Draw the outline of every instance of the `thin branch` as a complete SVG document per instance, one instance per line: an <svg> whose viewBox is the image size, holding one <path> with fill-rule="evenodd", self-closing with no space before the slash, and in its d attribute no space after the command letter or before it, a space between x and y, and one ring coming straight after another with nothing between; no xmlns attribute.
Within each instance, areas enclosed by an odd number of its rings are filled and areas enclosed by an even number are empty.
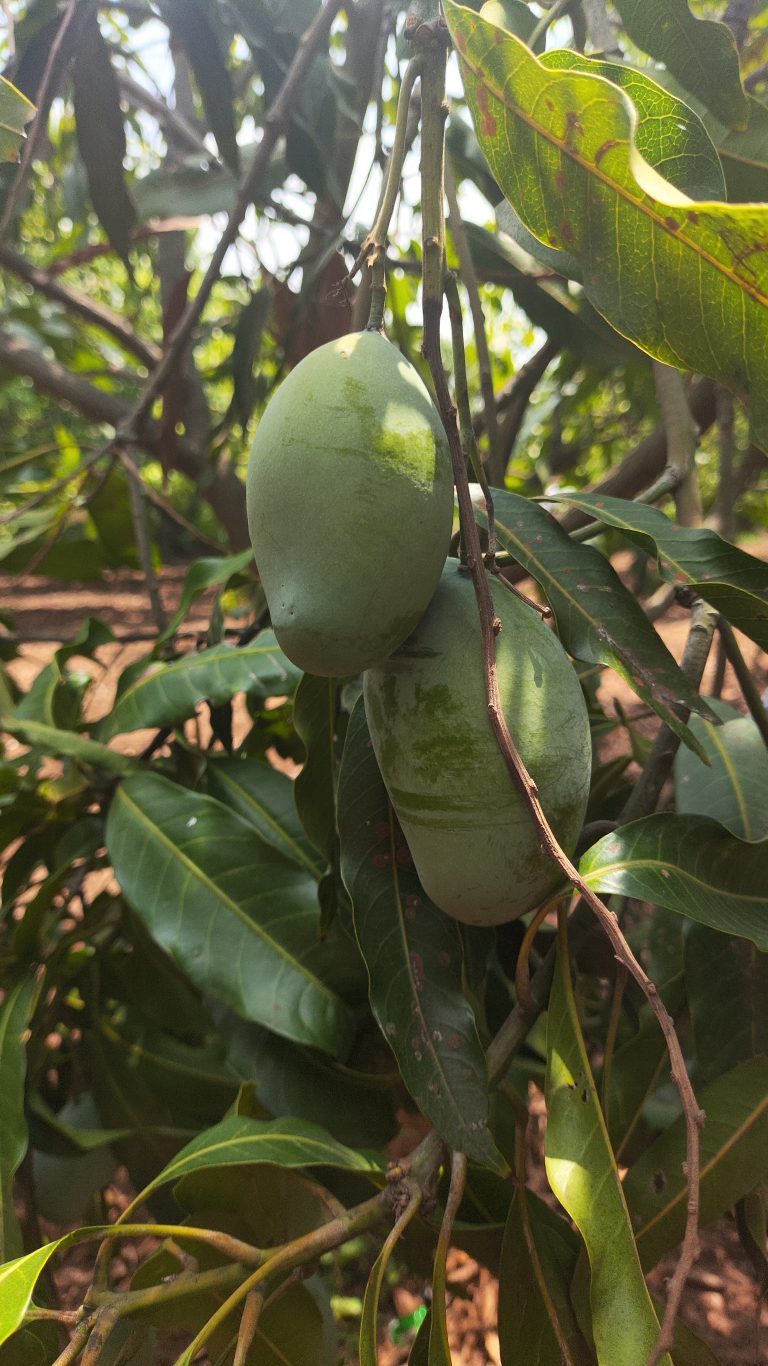
<svg viewBox="0 0 768 1366"><path fill-rule="evenodd" d="M669 1348L684 1286L698 1250L698 1230L700 1153L699 1130L705 1119L696 1100L674 1024L653 983L635 957L616 920L560 846L541 805L538 789L521 759L508 728L501 703L495 657L495 639L500 627L485 570L456 420L441 356L440 323L442 296L442 190L444 127L445 51L440 41L433 41L424 53L422 79L422 200L424 268L424 352L430 366L439 409L449 441L461 521L468 551L467 567L473 579L482 633L484 670L490 723L506 765L539 833L543 852L558 865L596 916L615 953L642 989L662 1029L669 1053L673 1080L679 1092L685 1120L689 1193L687 1223L680 1257L670 1285L665 1314L650 1366L654 1366Z"/></svg>
<svg viewBox="0 0 768 1366"><path fill-rule="evenodd" d="M400 190L404 160L408 144L409 114L412 93L420 72L419 59L412 59L406 67L399 91L395 127L395 137L387 165L380 201L373 226L364 239L354 264L348 274L351 279L365 262L370 269L381 258L383 266L386 255L386 242L393 213Z"/></svg>
<svg viewBox="0 0 768 1366"><path fill-rule="evenodd" d="M465 1192L467 1176L467 1155L455 1150L451 1155L451 1172L449 1189L435 1251L433 1267L433 1286L445 1281L447 1260L451 1245L455 1223ZM430 1345L436 1332L445 1334L445 1303L437 1305L433 1302L430 1338Z"/></svg>
<svg viewBox="0 0 768 1366"><path fill-rule="evenodd" d="M652 365L657 396L662 414L667 446L667 468L679 523L684 526L696 526L701 524L702 510L695 463L697 444L697 433L683 378L679 371L658 361L653 361Z"/></svg>
<svg viewBox="0 0 768 1366"><path fill-rule="evenodd" d="M92 1315L78 1326L71 1340L55 1360L51 1366L71 1366L81 1354L85 1347L92 1327L96 1317Z"/></svg>
<svg viewBox="0 0 768 1366"><path fill-rule="evenodd" d="M55 93L55 85L59 72L59 67L65 39L79 7L79 0L69 0L49 52L41 83L36 95L37 111L24 147L17 173L11 185L0 221L0 241L4 238L15 213L17 204L46 128L51 103ZM87 7L83 6L80 10L82 16Z"/></svg>
<svg viewBox="0 0 768 1366"><path fill-rule="evenodd" d="M532 50L551 24L562 14L571 0L554 0L553 4L547 9L533 30L528 40L528 45Z"/></svg>
<svg viewBox="0 0 768 1366"><path fill-rule="evenodd" d="M489 568L495 564L496 550L495 517L493 499L476 442L472 423L468 391L462 317L457 284L454 276L448 272L445 281L445 291L450 316L454 370L454 380L462 446L466 464L470 467L483 492L488 523L488 554Z"/></svg>
<svg viewBox="0 0 768 1366"><path fill-rule="evenodd" d="M261 1288L256 1288L249 1293L245 1302L239 1329L233 1366L246 1366L248 1354L256 1333L261 1312L265 1298L265 1290Z"/></svg>
<svg viewBox="0 0 768 1366"><path fill-rule="evenodd" d="M725 654L735 673L743 696L749 711L767 747L768 745L768 715L755 680L746 662L730 624L721 617L718 621L718 631L723 644Z"/></svg>

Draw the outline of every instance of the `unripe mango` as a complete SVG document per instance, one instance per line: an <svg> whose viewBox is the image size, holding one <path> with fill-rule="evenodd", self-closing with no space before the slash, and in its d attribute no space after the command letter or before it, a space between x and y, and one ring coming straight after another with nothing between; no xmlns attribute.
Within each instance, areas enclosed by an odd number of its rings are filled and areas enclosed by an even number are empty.
<svg viewBox="0 0 768 1366"><path fill-rule="evenodd" d="M499 751L488 717L479 618L471 576L449 559L430 607L413 633L397 652L364 675L365 706L375 754L426 894L449 915L469 924L494 925L516 918L537 906L557 885L563 875L544 852L531 817ZM538 787L543 808L562 846L571 853L581 828L589 791L591 748L587 710L577 676L557 637L533 609L491 579L495 613L502 625L495 644L503 714L522 758Z"/></svg>
<svg viewBox="0 0 768 1366"><path fill-rule="evenodd" d="M404 641L423 614L439 581L451 534L453 499L450 457L439 416L418 373L391 343L374 331L342 337L313 351L294 369L267 406L256 433L249 466L247 496L249 526L256 561L278 642L292 661L307 672L327 676L352 675L377 662Z"/></svg>

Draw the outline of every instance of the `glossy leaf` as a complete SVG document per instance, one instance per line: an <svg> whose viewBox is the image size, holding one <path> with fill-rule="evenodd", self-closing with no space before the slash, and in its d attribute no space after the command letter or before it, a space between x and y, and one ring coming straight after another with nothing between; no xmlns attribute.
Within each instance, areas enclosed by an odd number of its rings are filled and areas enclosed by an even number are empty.
<svg viewBox="0 0 768 1366"><path fill-rule="evenodd" d="M580 660L609 665L688 743L697 743L673 709L681 701L691 709L711 716L710 709L688 682L633 595L624 586L606 557L594 548L571 540L545 509L530 500L513 493L494 491L497 536L499 542L541 586L554 612L560 637L567 651ZM485 514L478 508L479 519L485 524Z"/></svg>
<svg viewBox="0 0 768 1366"><path fill-rule="evenodd" d="M510 1207L504 1237L499 1282L498 1328L502 1362L512 1364L519 1358L521 1344L525 1344L526 1366L589 1366L594 1360L578 1326L569 1294L579 1253L580 1242L567 1223L556 1215L527 1187L519 1186Z"/></svg>
<svg viewBox="0 0 768 1366"><path fill-rule="evenodd" d="M768 269L761 246L766 236L768 208L689 200L645 162L634 145L636 114L627 94L595 75L547 70L521 41L451 0L446 0L446 17L459 53L466 93L481 144L500 187L529 230L548 245L567 250L579 263L587 297L616 329L654 357L679 368L711 375L747 398L757 444L768 445L768 399L759 378L766 346Z"/></svg>
<svg viewBox="0 0 768 1366"><path fill-rule="evenodd" d="M97 729L98 738L104 740L120 733L141 728L179 724L193 714L198 703L204 699L215 704L229 701L238 691L259 692L268 696L292 694L301 674L278 647L273 632L264 630L256 639L240 648L223 644L201 652L189 654L170 663L154 662L121 693L112 711L102 720Z"/></svg>
<svg viewBox="0 0 768 1366"><path fill-rule="evenodd" d="M37 990L37 981L30 975L9 989L0 1007L0 1146L0 1261L7 1261L21 1251L21 1240L13 1205L13 1178L26 1152L28 1140L24 1104L25 1081L27 1068L25 1035L29 1025Z"/></svg>
<svg viewBox="0 0 768 1366"><path fill-rule="evenodd" d="M127 774L138 767L135 760L81 734L33 721L18 721L13 718L3 717L2 724L4 730L33 747L42 750L47 754L74 759L78 763L102 769L112 774Z"/></svg>
<svg viewBox="0 0 768 1366"><path fill-rule="evenodd" d="M194 562L187 571L177 609L156 642L156 646L173 636L185 619L191 607L206 590L212 587L226 584L233 576L246 570L253 560L253 555L249 549L229 556L203 558Z"/></svg>
<svg viewBox="0 0 768 1366"><path fill-rule="evenodd" d="M731 711L732 718L717 726L693 717L692 727L706 750L710 760L709 767L688 751L679 751L675 760L675 802L678 812L710 816L739 838L752 841L760 840L768 836L768 750L754 720Z"/></svg>
<svg viewBox="0 0 768 1366"><path fill-rule="evenodd" d="M72 75L74 91L74 108L78 145L86 171L93 206L113 248L124 262L128 263L132 230L136 222L136 211L126 186L123 169L126 143L119 89L109 51L94 11L86 15L79 29Z"/></svg>
<svg viewBox="0 0 768 1366"><path fill-rule="evenodd" d="M297 689L294 704L294 724L306 750L305 764L295 780L296 805L303 827L313 846L327 862L331 858L335 834L335 758L334 749L338 684L335 679L314 677L305 673Z"/></svg>
<svg viewBox="0 0 768 1366"><path fill-rule="evenodd" d="M733 34L725 24L697 17L692 13L687 0L616 0L616 5L629 36L638 47L661 63L694 95L725 123L733 127L743 126L748 119L747 100L741 83L738 54Z"/></svg>
<svg viewBox="0 0 768 1366"><path fill-rule="evenodd" d="M231 1115L187 1144L144 1191L143 1196L170 1182L178 1181L194 1172L207 1169L267 1163L286 1167L325 1166L360 1172L380 1171L380 1164L359 1151L345 1147L320 1128L306 1121L289 1117L266 1121L257 1120L241 1115Z"/></svg>
<svg viewBox="0 0 768 1366"><path fill-rule="evenodd" d="M172 955L194 983L245 1016L289 1038L341 1055L351 1042L352 1022L346 1005L305 965L317 943L316 883L306 872L257 839L248 823L211 798L182 789L159 776L149 774L127 780L116 792L107 823L107 847L125 895L155 940Z"/></svg>
<svg viewBox="0 0 768 1366"><path fill-rule="evenodd" d="M339 781L338 803L342 875L353 904L356 934L369 974L371 1009L396 1058L407 1088L450 1148L465 1152L480 1162L504 1166L487 1129L488 1093L486 1065L471 1007L462 989L462 945L457 925L428 900L414 872L410 854L393 812L372 749L362 698L350 718Z"/></svg>
<svg viewBox="0 0 768 1366"><path fill-rule="evenodd" d="M159 0L159 8L173 35L186 54L198 85L207 117L221 156L231 170L237 173L239 166L239 154L233 110L234 94L230 74L220 47L216 31L211 21L209 7L201 0Z"/></svg>
<svg viewBox="0 0 768 1366"><path fill-rule="evenodd" d="M712 1080L742 1062L759 1055L768 1055L768 954L759 951L749 941L727 937L705 926L693 924L684 940L684 965L686 992L690 1011L699 1075L706 1081Z"/></svg>
<svg viewBox="0 0 768 1366"><path fill-rule="evenodd" d="M306 869L314 877L319 879L323 870L317 855L307 838L298 815L294 798L294 782L269 764L259 760L236 757L212 761L207 768L208 786L211 794L251 824L261 838L285 856Z"/></svg>
<svg viewBox="0 0 768 1366"><path fill-rule="evenodd" d="M547 1174L552 1190L582 1233L589 1257L591 1280L590 1298L594 1339L600 1366L637 1366L649 1356L658 1335L658 1323L643 1276L622 1188L598 1099L578 1016L569 965L566 934L560 932L556 972L548 1013L547 1043L548 1049L546 1092L548 1117L545 1157ZM669 1356L662 1359L669 1366Z"/></svg>
<svg viewBox="0 0 768 1366"><path fill-rule="evenodd" d="M649 553L658 557L659 572L666 581L687 584L708 601L730 622L764 649L768 649L768 565L726 541L709 528L690 528L677 526L657 508L604 495L569 494L557 496L578 507L606 525L614 526Z"/></svg>
<svg viewBox="0 0 768 1366"><path fill-rule="evenodd" d="M768 840L750 844L736 839L714 820L697 816L659 814L632 822L608 835L590 848L580 860L580 871L595 891L615 893L654 903L721 932L749 939L759 948L768 952Z"/></svg>
<svg viewBox="0 0 768 1366"><path fill-rule="evenodd" d="M17 88L4 78L0 77L0 162L10 162L18 159L19 147L25 136L24 127L34 117L35 109L28 99Z"/></svg>
<svg viewBox="0 0 768 1366"><path fill-rule="evenodd" d="M747 1061L696 1093L707 1118L701 1133L701 1225L705 1227L763 1181L768 1173L768 1057ZM637 1244L643 1265L647 1270L680 1241L685 1225L687 1184L684 1179L685 1143L684 1121L681 1116L663 1133L630 1170L623 1185L636 1230Z"/></svg>

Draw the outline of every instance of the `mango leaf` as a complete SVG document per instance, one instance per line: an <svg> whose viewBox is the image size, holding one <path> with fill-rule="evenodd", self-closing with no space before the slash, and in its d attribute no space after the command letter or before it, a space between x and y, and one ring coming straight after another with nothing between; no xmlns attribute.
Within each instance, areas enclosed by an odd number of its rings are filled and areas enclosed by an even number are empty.
<svg viewBox="0 0 768 1366"><path fill-rule="evenodd" d="M570 1291L579 1253L580 1241L567 1223L552 1212L533 1192L520 1185L510 1205L505 1229L499 1280L498 1327L502 1361L515 1361L521 1343L526 1343L526 1366L590 1366L594 1359L579 1329L571 1301Z"/></svg>
<svg viewBox="0 0 768 1366"><path fill-rule="evenodd" d="M24 1107L26 1068L26 1035L37 994L37 982L33 976L28 976L9 989L0 1007L0 1122L0 1260L7 1261L21 1251L21 1239L13 1205L13 1178L27 1150L27 1129Z"/></svg>
<svg viewBox="0 0 768 1366"><path fill-rule="evenodd" d="M23 1325L10 1341L0 1348L0 1366L48 1366L55 1358L60 1346L60 1338L56 1325L51 1322L37 1322ZM135 1366L142 1366L141 1362Z"/></svg>
<svg viewBox="0 0 768 1366"><path fill-rule="evenodd" d="M371 1009L397 1059L406 1087L450 1148L463 1151L479 1162L502 1170L506 1168L488 1131L488 1089L486 1065L471 1007L462 989L462 944L457 925L428 900L414 872L411 856L390 805L371 744L363 703L359 698L349 722L339 781L338 804L342 875L353 904L355 928L369 976Z"/></svg>
<svg viewBox="0 0 768 1366"><path fill-rule="evenodd" d="M705 926L693 924L684 940L684 967L686 992L690 1011L699 1074L706 1081L712 1080L742 1062L761 1054L768 1055L768 955L759 951L749 941L728 938Z"/></svg>
<svg viewBox="0 0 768 1366"><path fill-rule="evenodd" d="M57 649L50 663L40 670L29 690L20 701L15 714L20 719L35 721L56 727L73 728L79 719L81 689L73 689L65 669L71 659L78 656L93 658L100 646L113 642L115 638L111 628L97 618L88 617L74 639Z"/></svg>
<svg viewBox="0 0 768 1366"><path fill-rule="evenodd" d="M768 649L768 566L762 561L724 540L710 529L679 527L657 508L604 495L555 495L559 500L571 503L606 525L613 526L649 553L658 557L658 570L667 581L688 585L709 602L730 622L764 649Z"/></svg>
<svg viewBox="0 0 768 1366"><path fill-rule="evenodd" d="M323 869L315 851L307 839L298 814L294 797L294 781L262 760L236 757L211 761L206 772L208 787L212 795L251 824L262 840L271 845L286 857L305 868L316 880L321 876Z"/></svg>
<svg viewBox="0 0 768 1366"><path fill-rule="evenodd" d="M762 202L768 199L768 108L751 95L747 95L748 121L746 127L738 129L731 128L716 118L701 101L697 100L676 81L668 70L655 68L652 73L654 78L673 95L681 98L700 119L715 146L724 172L727 188L727 198L733 202Z"/></svg>
<svg viewBox="0 0 768 1366"><path fill-rule="evenodd" d="M301 823L312 844L328 863L331 859L335 835L335 756L334 749L336 722L338 684L335 679L314 677L305 673L297 689L294 704L294 725L306 749L306 761L295 781L295 800Z"/></svg>
<svg viewBox="0 0 768 1366"><path fill-rule="evenodd" d="M159 0L160 13L169 26L173 37L185 52L197 82L210 126L222 158L230 169L237 175L239 167L239 154L234 117L234 93L230 74L219 43L216 31L209 17L209 7L201 0Z"/></svg>
<svg viewBox="0 0 768 1366"><path fill-rule="evenodd" d="M611 666L634 690L686 743L698 747L698 743L673 709L679 703L710 717L711 709L693 689L645 615L636 598L625 588L605 556L592 547L573 541L544 509L530 500L514 493L494 491L497 540L540 584L554 612L563 646L577 659ZM487 524L483 509L476 509L480 522Z"/></svg>
<svg viewBox="0 0 768 1366"><path fill-rule="evenodd" d="M342 1056L352 1040L352 1018L345 1004L305 965L316 946L316 883L306 872L254 837L252 827L214 799L182 789L156 774L129 778L117 791L110 810L106 834L108 850L125 895L154 939L172 955L196 985L228 1004L240 1014L292 1039Z"/></svg>
<svg viewBox="0 0 768 1366"><path fill-rule="evenodd" d="M595 75L547 70L521 41L451 0L446 0L446 17L459 53L466 93L481 144L500 187L529 230L547 245L566 250L578 260L587 297L616 329L654 357L679 368L710 375L747 397L756 444L768 446L768 396L759 378L766 346L768 267L762 247L768 228L768 207L691 201L643 161L634 144L636 114L627 94Z"/></svg>
<svg viewBox="0 0 768 1366"><path fill-rule="evenodd" d="M118 85L107 45L102 35L96 13L86 14L78 32L75 61L72 69L74 108L78 146L87 175L91 199L98 218L115 252L128 265L132 231L136 222L136 211L126 186L123 170L126 142Z"/></svg>
<svg viewBox="0 0 768 1366"><path fill-rule="evenodd" d="M186 617L192 605L208 588L225 584L235 575L245 571L254 559L250 549L233 555L222 557L208 557L197 560L187 569L180 599L176 611L164 630L158 638L155 648L174 635Z"/></svg>
<svg viewBox="0 0 768 1366"><path fill-rule="evenodd" d="M659 814L629 823L600 840L585 853L580 862L580 870L595 891L616 893L651 902L719 931L751 940L760 949L768 952L768 840L750 844L735 838L714 820L698 816Z"/></svg>
<svg viewBox="0 0 768 1366"><path fill-rule="evenodd" d="M698 1099L707 1116L701 1134L701 1225L706 1226L761 1183L768 1173L768 1057L746 1061L698 1092ZM682 1115L663 1133L630 1170L623 1186L636 1231L637 1244L643 1266L649 1270L666 1251L677 1245L683 1235L686 1213L687 1184L683 1175L686 1147Z"/></svg>
<svg viewBox="0 0 768 1366"><path fill-rule="evenodd" d="M37 1280L51 1258L58 1252L77 1244L102 1238L114 1226L107 1225L80 1228L49 1243L31 1253L0 1266L0 1346L6 1342L18 1329L30 1304Z"/></svg>
<svg viewBox="0 0 768 1366"><path fill-rule="evenodd" d="M12 84L4 78L0 77L0 162L12 162L18 159L19 147L25 136L24 129L35 113L34 105Z"/></svg>
<svg viewBox="0 0 768 1366"><path fill-rule="evenodd" d="M137 768L136 761L78 733L33 721L18 720L6 716L2 718L2 728L32 747L43 750L46 754L70 758L79 763L99 768L111 773L125 774Z"/></svg>
<svg viewBox="0 0 768 1366"><path fill-rule="evenodd" d="M286 1167L325 1166L360 1172L376 1172L381 1170L381 1163L359 1151L344 1146L319 1127L304 1120L288 1117L266 1121L258 1120L242 1115L231 1115L190 1141L142 1192L141 1200L164 1184L177 1181L195 1172L207 1169L268 1163Z"/></svg>
<svg viewBox="0 0 768 1366"><path fill-rule="evenodd" d="M204 699L215 704L229 701L238 691L259 692L268 696L292 693L301 675L278 647L272 631L264 631L254 640L239 648L225 644L166 663L155 662L139 677L129 684L119 697L113 709L98 725L95 732L103 741L119 733L149 727L179 724L193 714L198 703Z"/></svg>
<svg viewBox="0 0 768 1366"><path fill-rule="evenodd" d="M708 767L687 751L679 750L675 760L675 802L678 812L710 816L739 838L752 841L760 840L768 836L768 750L754 720L729 709L732 718L717 727L693 717L691 725L707 752L710 762Z"/></svg>
<svg viewBox="0 0 768 1366"><path fill-rule="evenodd" d="M634 1366L649 1356L658 1335L658 1323L642 1273L622 1187L601 1110L581 1029L572 982L564 921L558 936L557 966L548 1010L546 1095L548 1115L545 1160L550 1187L580 1231L586 1245L590 1267L590 1297L594 1341L600 1366ZM662 1360L670 1366L667 1354Z"/></svg>
<svg viewBox="0 0 768 1366"><path fill-rule="evenodd" d="M656 1017L648 1006L643 1006L638 1014L636 1032L617 1048L610 1071L608 1095L604 1102L604 1112L611 1142L618 1161L629 1146L642 1119L645 1105L668 1073L668 1056L665 1042ZM654 980L668 1010L675 1019L685 1004L682 974L678 973L671 981L664 982L654 975Z"/></svg>
<svg viewBox="0 0 768 1366"><path fill-rule="evenodd" d="M621 16L628 35L639 48L664 65L692 95L696 96L725 123L736 128L745 126L748 117L747 99L741 83L738 52L732 32L725 24L697 18L691 11L687 0L616 0L616 6Z"/></svg>
<svg viewBox="0 0 768 1366"><path fill-rule="evenodd" d="M487 0L480 8L480 12L485 19L506 29L529 44L538 23L537 17L523 0ZM538 52L545 46L546 34L542 32L533 49Z"/></svg>

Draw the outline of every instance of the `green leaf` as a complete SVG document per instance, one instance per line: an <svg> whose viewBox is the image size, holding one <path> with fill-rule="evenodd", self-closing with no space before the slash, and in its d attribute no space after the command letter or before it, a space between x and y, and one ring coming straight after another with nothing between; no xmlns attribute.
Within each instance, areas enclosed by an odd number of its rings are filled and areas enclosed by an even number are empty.
<svg viewBox="0 0 768 1366"><path fill-rule="evenodd" d="M0 1008L0 1260L7 1261L21 1251L21 1239L13 1205L13 1178L27 1150L28 1137L24 1106L24 1095L27 1066L25 1038L32 1014L37 993L37 980L30 975L8 990Z"/></svg>
<svg viewBox="0 0 768 1366"><path fill-rule="evenodd" d="M294 704L294 725L305 747L306 761L295 782L296 806L304 829L311 842L327 862L331 860L335 836L335 743L338 685L335 679L314 677L305 673L296 692Z"/></svg>
<svg viewBox="0 0 768 1366"><path fill-rule="evenodd" d="M278 647L272 631L264 631L253 641L241 647L222 644L200 653L189 654L170 663L155 662L120 695L113 709L99 724L97 731L99 738L106 740L117 734L141 728L179 724L193 714L201 699L216 704L228 701L239 691L263 693L268 696L292 693L301 674Z"/></svg>
<svg viewBox="0 0 768 1366"><path fill-rule="evenodd" d="M588 298L616 329L654 357L678 368L711 375L747 398L757 445L768 445L768 394L760 379L766 346L768 266L761 246L768 232L768 207L690 201L643 160L633 143L637 116L627 94L595 75L547 70L519 40L451 0L446 0L446 16L459 53L467 97L481 144L500 187L529 230L544 243L569 252L578 261Z"/></svg>
<svg viewBox="0 0 768 1366"><path fill-rule="evenodd" d="M136 211L126 186L123 170L126 142L118 83L112 66L109 49L103 38L96 13L93 11L85 16L79 28L73 69L74 107L78 146L87 173L89 190L95 211L115 251L128 266L132 231L136 222Z"/></svg>
<svg viewBox="0 0 768 1366"><path fill-rule="evenodd" d="M15 712L16 717L66 729L73 729L79 718L81 689L73 689L65 668L73 657L82 656L94 658L99 647L113 642L115 638L111 628L97 618L88 617L74 639L56 650L50 663L40 670L31 687L21 700Z"/></svg>
<svg viewBox="0 0 768 1366"><path fill-rule="evenodd" d="M768 957L746 940L728 938L705 926L693 924L684 940L684 965L686 992L691 1016L699 1075L706 1081L712 1080L742 1062L761 1054L768 1055Z"/></svg>
<svg viewBox="0 0 768 1366"><path fill-rule="evenodd" d="M658 557L659 572L666 581L688 585L703 597L736 627L764 649L768 649L768 565L726 541L709 528L690 528L677 526L660 509L604 495L568 494L555 496L559 500L569 502L596 518L598 522L615 527L647 552Z"/></svg>
<svg viewBox="0 0 768 1366"><path fill-rule="evenodd" d="M548 1010L548 1050L546 1092L548 1116L545 1158L548 1179L553 1192L579 1228L587 1248L591 1277L590 1297L595 1345L600 1366L635 1366L649 1356L658 1335L658 1323L641 1270L626 1203L598 1099L579 1020L570 972L565 927L559 937L556 973ZM670 1366L667 1354L662 1360Z"/></svg>
<svg viewBox="0 0 768 1366"><path fill-rule="evenodd" d="M180 788L155 774L128 779L117 791L107 821L106 840L115 871L126 896L155 940L174 957L195 984L229 1005L240 1014L298 1042L311 1044L335 1055L344 1054L352 1039L352 1020L346 1005L304 964L316 948L316 883L306 872L254 837L251 826L213 799Z"/></svg>
<svg viewBox="0 0 768 1366"><path fill-rule="evenodd" d="M736 839L716 822L706 817L659 814L632 822L606 836L586 852L580 862L580 871L595 891L615 893L654 903L721 932L751 940L758 948L768 952L768 840L750 844Z"/></svg>
<svg viewBox="0 0 768 1366"><path fill-rule="evenodd" d="M316 879L320 879L323 869L312 846L307 839L296 809L293 780L261 760L236 757L212 760L209 764L206 773L209 790L218 800L235 811L257 831L261 839L304 868Z"/></svg>
<svg viewBox="0 0 768 1366"><path fill-rule="evenodd" d="M306 1121L289 1117L266 1121L257 1120L241 1115L231 1115L190 1142L141 1193L142 1200L162 1185L179 1180L201 1170L234 1166L269 1164L286 1167L324 1166L359 1172L379 1172L382 1165L363 1153L340 1144L321 1128Z"/></svg>
<svg viewBox="0 0 768 1366"><path fill-rule="evenodd" d="M409 1212L409 1216L400 1227L395 1226L388 1236L370 1272L365 1290L359 1335L359 1366L378 1366L378 1328L379 1304L390 1260L399 1238L418 1211L418 1206L414 1203Z"/></svg>
<svg viewBox="0 0 768 1366"><path fill-rule="evenodd" d="M479 11L483 18L506 29L528 44L539 21L524 0L486 0ZM546 34L542 33L533 50L539 52L546 43Z"/></svg>
<svg viewBox="0 0 768 1366"><path fill-rule="evenodd" d="M733 35L725 24L697 18L691 11L687 0L615 0L628 35L637 46L661 63L694 95L725 123L736 128L745 126L748 117L747 100L741 83L738 53Z"/></svg>
<svg viewBox="0 0 768 1366"><path fill-rule="evenodd" d="M701 1133L701 1226L706 1226L761 1183L768 1173L768 1059L764 1057L745 1062L698 1092L698 1100L707 1117ZM651 1269L665 1252L677 1245L683 1234L686 1215L687 1184L682 1172L686 1153L684 1121L682 1115L663 1133L630 1170L623 1186L636 1230L637 1245L644 1268Z"/></svg>
<svg viewBox="0 0 768 1366"><path fill-rule="evenodd" d="M675 801L678 812L705 815L715 819L737 837L751 841L760 840L768 836L768 750L754 720L731 711L732 718L719 727L692 717L692 728L708 754L711 763L707 766L688 751L679 750L675 760Z"/></svg>
<svg viewBox="0 0 768 1366"><path fill-rule="evenodd" d="M688 745L698 743L673 709L680 701L693 710L712 715L709 707L693 689L645 615L637 599L624 586L606 557L594 548L571 540L545 509L530 500L513 493L494 491L497 537L500 544L539 582L555 614L559 634L566 650L577 659L611 666L633 689ZM479 520L487 525L484 512L478 507Z"/></svg>
<svg viewBox="0 0 768 1366"><path fill-rule="evenodd" d="M57 1327L53 1322L25 1324L0 1350L0 1366L50 1366L60 1348L60 1339Z"/></svg>
<svg viewBox="0 0 768 1366"><path fill-rule="evenodd" d="M221 156L231 170L237 174L239 167L239 154L234 117L234 94L230 73L220 47L216 31L209 18L209 7L201 0L159 0L160 13L170 27L172 34L186 54L198 85L207 117Z"/></svg>
<svg viewBox="0 0 768 1366"><path fill-rule="evenodd" d="M353 904L356 934L369 974L371 1010L396 1057L406 1086L423 1112L430 1118L448 1147L467 1153L482 1164L505 1168L487 1128L489 1103L486 1065L471 1007L462 989L463 950L457 925L428 900L414 872L411 857L393 812L372 749L363 703L359 698L349 723L339 782L338 803L342 875Z"/></svg>
<svg viewBox="0 0 768 1366"><path fill-rule="evenodd" d="M733 202L763 202L768 199L768 108L752 96L747 96L748 122L744 129L733 129L717 119L705 106L682 87L667 70L656 69L652 73L655 79L671 93L683 99L691 110L699 116L717 151L725 176L728 199Z"/></svg>
<svg viewBox="0 0 768 1366"><path fill-rule="evenodd" d="M246 570L253 561L252 551L246 550L230 556L202 558L194 562L187 570L178 607L165 629L158 638L155 648L173 636L185 619L191 607L208 588L225 584L235 575Z"/></svg>
<svg viewBox="0 0 768 1366"><path fill-rule="evenodd" d="M498 1327L502 1361L514 1362L521 1343L526 1343L526 1366L589 1366L593 1359L578 1326L571 1301L570 1292L581 1244L567 1223L555 1214L524 1185L519 1185L510 1206L505 1229L499 1280Z"/></svg>
<svg viewBox="0 0 768 1366"><path fill-rule="evenodd" d="M665 1041L656 1017L648 1006L643 1006L638 1015L636 1032L616 1049L610 1070L608 1093L604 1110L609 1135L618 1160L629 1148L642 1121L646 1103L668 1074L668 1056ZM668 1009L675 1019L685 1003L682 977L680 973L670 981L662 982L657 975L653 978Z"/></svg>
<svg viewBox="0 0 768 1366"><path fill-rule="evenodd" d="M24 129L35 113L35 106L16 87L4 78L0 77L0 162L12 162L18 159L19 147L25 136Z"/></svg>
<svg viewBox="0 0 768 1366"><path fill-rule="evenodd" d="M6 716L2 718L2 725L4 729L29 745L42 750L47 754L71 758L79 763L99 768L111 773L126 774L137 768L136 761L78 733L29 720L21 721Z"/></svg>

